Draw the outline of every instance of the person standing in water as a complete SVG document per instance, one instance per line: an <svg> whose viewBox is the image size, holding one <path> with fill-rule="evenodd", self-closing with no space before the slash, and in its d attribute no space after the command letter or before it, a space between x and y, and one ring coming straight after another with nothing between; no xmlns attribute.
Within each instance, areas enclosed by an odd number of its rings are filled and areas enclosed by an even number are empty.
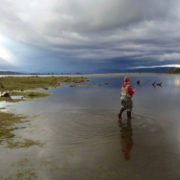
<svg viewBox="0 0 180 180"><path fill-rule="evenodd" d="M118 113L119 120L122 120L122 114L126 109L127 111L127 117L129 121L131 118L131 114L133 106L132 97L136 90L136 89L133 90L130 84L130 78L128 77L124 77L124 83L122 85L120 97L121 101L121 107L119 115Z"/></svg>

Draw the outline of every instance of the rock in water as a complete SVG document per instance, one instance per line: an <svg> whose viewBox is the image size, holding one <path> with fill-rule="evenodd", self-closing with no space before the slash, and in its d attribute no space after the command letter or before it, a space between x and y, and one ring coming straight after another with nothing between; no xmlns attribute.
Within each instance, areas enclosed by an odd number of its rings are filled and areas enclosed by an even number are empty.
<svg viewBox="0 0 180 180"><path fill-rule="evenodd" d="M1 94L0 92L0 97L6 97L11 98L10 94L6 92L2 92Z"/></svg>

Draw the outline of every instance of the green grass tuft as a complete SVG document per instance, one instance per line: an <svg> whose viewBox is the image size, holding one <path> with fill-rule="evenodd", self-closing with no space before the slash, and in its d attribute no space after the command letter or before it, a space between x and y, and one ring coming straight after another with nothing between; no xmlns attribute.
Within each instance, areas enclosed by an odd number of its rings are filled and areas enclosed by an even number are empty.
<svg viewBox="0 0 180 180"><path fill-rule="evenodd" d="M16 125L14 124L20 123L23 121L21 120L25 118L25 116L12 114L13 113L1 112L0 113L0 144L5 140L9 139L15 136L12 131L18 128L14 126Z"/></svg>
<svg viewBox="0 0 180 180"><path fill-rule="evenodd" d="M68 86L70 87L89 87L93 85L89 83L83 83L81 84L74 84Z"/></svg>
<svg viewBox="0 0 180 180"><path fill-rule="evenodd" d="M24 139L24 141L15 141L17 142L10 141L6 142L8 143L7 147L10 148L27 148L31 146L37 145L42 147L43 144L39 141L38 140Z"/></svg>
<svg viewBox="0 0 180 180"><path fill-rule="evenodd" d="M27 98L40 98L44 97L49 96L52 94L50 93L38 91L36 91L28 92L30 91L24 92L17 91L13 91L9 94L12 96L23 96Z"/></svg>
<svg viewBox="0 0 180 180"><path fill-rule="evenodd" d="M19 169L12 175L4 178L4 180L33 180L37 179L37 175L35 171L33 170L35 169L29 168L25 168L23 169Z"/></svg>

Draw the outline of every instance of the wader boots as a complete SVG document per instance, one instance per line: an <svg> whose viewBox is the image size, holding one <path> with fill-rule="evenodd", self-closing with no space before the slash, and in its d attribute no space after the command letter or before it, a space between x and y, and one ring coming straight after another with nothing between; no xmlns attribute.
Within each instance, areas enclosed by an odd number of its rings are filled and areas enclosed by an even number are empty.
<svg viewBox="0 0 180 180"><path fill-rule="evenodd" d="M126 108L121 108L119 115L118 114L119 119L122 119L122 114L125 109Z"/></svg>

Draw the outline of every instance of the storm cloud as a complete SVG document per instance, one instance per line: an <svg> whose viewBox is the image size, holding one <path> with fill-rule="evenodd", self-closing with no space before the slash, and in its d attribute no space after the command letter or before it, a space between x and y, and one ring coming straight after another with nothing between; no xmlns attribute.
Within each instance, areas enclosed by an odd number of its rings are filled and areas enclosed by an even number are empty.
<svg viewBox="0 0 180 180"><path fill-rule="evenodd" d="M104 63L108 65L111 61L113 65L122 63L126 60L131 68L141 66L151 65L152 66L167 64L178 64L180 57L180 35L179 31L180 27L180 2L177 0L150 0L113 0L109 1L105 0L98 0L94 1L88 0L18 0L11 1L7 0L0 0L0 32L1 36L9 39L14 43L20 44L21 47L26 46L20 53L16 53L17 46L13 47L5 42L3 47L0 37L0 47L11 49L12 53L22 62L29 61L35 62L40 61L53 62L53 58L56 63L75 64L85 63L89 64ZM33 56L29 59L29 55Z"/></svg>

